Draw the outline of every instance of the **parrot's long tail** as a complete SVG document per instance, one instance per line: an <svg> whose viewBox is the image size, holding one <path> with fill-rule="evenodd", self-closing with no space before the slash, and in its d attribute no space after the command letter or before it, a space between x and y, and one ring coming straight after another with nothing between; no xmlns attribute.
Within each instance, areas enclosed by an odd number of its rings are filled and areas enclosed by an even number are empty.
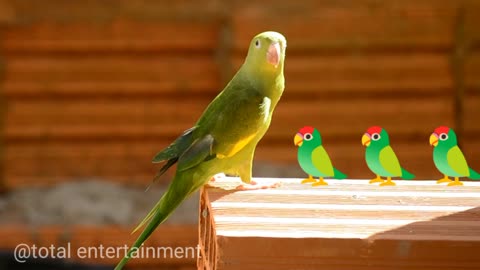
<svg viewBox="0 0 480 270"><path fill-rule="evenodd" d="M416 178L414 177L416 176L411 173L407 171L403 168L402 169L402 173L401 177L406 180L410 180L414 178Z"/></svg>
<svg viewBox="0 0 480 270"><path fill-rule="evenodd" d="M182 188L182 186L178 184L184 182L179 179L174 179L168 189L150 212L134 230L133 233L148 223L148 224L129 250L126 256L119 262L115 268L115 270L119 270L123 268L130 259L132 255L132 253L137 252L140 247L159 225L165 221L170 215L170 214L192 193L186 190L178 190L178 187ZM180 177L185 177L184 173L180 175L176 174L175 178Z"/></svg>
<svg viewBox="0 0 480 270"><path fill-rule="evenodd" d="M340 179L344 179L348 176L347 175L341 172L335 168L334 169L334 178L337 179L342 180Z"/></svg>
<svg viewBox="0 0 480 270"><path fill-rule="evenodd" d="M469 169L470 174L469 178L473 180L480 180L480 174L472 169L470 167Z"/></svg>

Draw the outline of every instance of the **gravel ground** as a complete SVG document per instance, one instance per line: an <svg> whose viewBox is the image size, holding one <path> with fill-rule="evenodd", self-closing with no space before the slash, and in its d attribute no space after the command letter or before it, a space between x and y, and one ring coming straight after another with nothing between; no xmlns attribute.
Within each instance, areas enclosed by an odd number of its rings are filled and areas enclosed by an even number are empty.
<svg viewBox="0 0 480 270"><path fill-rule="evenodd" d="M135 225L144 217L157 201L166 187L153 187L147 192L143 189L127 187L100 179L80 179L76 181L68 182L49 188L36 188L16 190L0 198L0 224L10 223L34 225L48 225L52 224L63 225L101 225L106 224ZM262 163L255 164L253 175L257 177L300 177L304 176L298 166L281 166ZM179 207L166 223L174 223L193 224L197 223L198 199L198 192Z"/></svg>

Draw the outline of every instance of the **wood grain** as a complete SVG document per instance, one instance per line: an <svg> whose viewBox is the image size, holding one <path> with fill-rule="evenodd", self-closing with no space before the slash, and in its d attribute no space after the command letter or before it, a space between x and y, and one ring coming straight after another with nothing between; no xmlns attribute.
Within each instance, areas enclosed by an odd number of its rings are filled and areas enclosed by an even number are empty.
<svg viewBox="0 0 480 270"><path fill-rule="evenodd" d="M431 181L397 181L397 187L379 187L360 180L328 180L329 186L315 187L299 184L301 179L265 179L255 179L260 183L282 182L281 188L253 191L229 191L207 188L202 191L201 226L211 229L214 237L202 242L202 247L209 245L211 249L205 250L208 258L212 252L216 255L213 260L200 262L204 269L290 269L318 269L322 267L330 269L391 269L396 267L412 269L477 269L480 265L476 250L480 247L479 226L480 214L478 206L480 183L466 182L464 187L446 187ZM232 178L214 185L228 187L238 180ZM207 219L211 219L211 224L205 224Z"/></svg>

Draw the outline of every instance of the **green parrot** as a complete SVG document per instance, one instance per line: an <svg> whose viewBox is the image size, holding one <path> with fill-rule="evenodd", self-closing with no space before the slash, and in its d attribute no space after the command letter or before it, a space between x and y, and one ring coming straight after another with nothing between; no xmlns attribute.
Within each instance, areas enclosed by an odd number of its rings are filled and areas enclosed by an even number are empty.
<svg viewBox="0 0 480 270"><path fill-rule="evenodd" d="M299 147L297 156L300 167L310 176L308 178L303 180L301 184L308 183L313 183L312 186L329 185L324 181L324 177L332 177L336 179L345 179L347 176L335 168L333 166L329 156L322 144L321 136L318 130L310 126L306 126L301 128L294 138L294 144ZM319 177L317 182L312 176Z"/></svg>
<svg viewBox="0 0 480 270"><path fill-rule="evenodd" d="M393 177L400 177L407 180L412 179L416 176L407 171L401 166L397 157L390 145L388 133L383 128L376 126L371 126L362 137L362 143L366 148L366 154L365 156L367 165L372 172L376 174L376 178L372 179L369 183L374 183L381 182L380 186L393 186L396 184L390 179ZM380 177L387 177L386 182Z"/></svg>
<svg viewBox="0 0 480 270"><path fill-rule="evenodd" d="M480 174L476 172L468 166L466 159L457 144L457 138L453 129L445 126L440 126L434 130L429 139L430 145L434 146L433 153L433 159L435 165L440 172L444 174L444 178L437 181L437 183L442 183L449 182L448 186L464 185L460 180L459 182L459 177L467 177L474 180L480 180ZM454 177L454 181L450 180L449 177Z"/></svg>
<svg viewBox="0 0 480 270"><path fill-rule="evenodd" d="M215 175L222 172L239 176L244 183L254 185L251 181L252 173L252 164L256 145L266 132L270 124L273 112L284 90L284 64L286 45L286 39L282 34L275 32L263 32L254 37L251 41L245 61L238 71L222 91L208 106L194 126L186 131L171 144L152 159L154 163L166 161L154 179L156 179L177 162L177 167L174 177L167 190L155 206L133 232L146 225L143 231L130 249L128 253L118 264L115 269L122 269L132 255L152 233L158 225L165 221L172 213L186 198L208 182ZM240 188L246 188L243 184Z"/></svg>

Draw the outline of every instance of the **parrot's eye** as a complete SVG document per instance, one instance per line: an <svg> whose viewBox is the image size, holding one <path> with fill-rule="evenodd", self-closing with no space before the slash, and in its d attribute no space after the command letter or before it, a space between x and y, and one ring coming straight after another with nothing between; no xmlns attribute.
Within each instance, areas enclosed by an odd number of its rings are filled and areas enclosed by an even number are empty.
<svg viewBox="0 0 480 270"><path fill-rule="evenodd" d="M375 141L376 141L380 139L380 135L378 133L374 133L376 134L373 134L371 138Z"/></svg>
<svg viewBox="0 0 480 270"><path fill-rule="evenodd" d="M310 141L313 137L310 133L306 133L304 136L304 138L306 141Z"/></svg>
<svg viewBox="0 0 480 270"><path fill-rule="evenodd" d="M443 133L439 136L440 140L444 141L448 139L448 135L444 133Z"/></svg>
<svg viewBox="0 0 480 270"><path fill-rule="evenodd" d="M257 39L255 42L255 44L256 48L260 48L260 44L261 45L259 40Z"/></svg>

